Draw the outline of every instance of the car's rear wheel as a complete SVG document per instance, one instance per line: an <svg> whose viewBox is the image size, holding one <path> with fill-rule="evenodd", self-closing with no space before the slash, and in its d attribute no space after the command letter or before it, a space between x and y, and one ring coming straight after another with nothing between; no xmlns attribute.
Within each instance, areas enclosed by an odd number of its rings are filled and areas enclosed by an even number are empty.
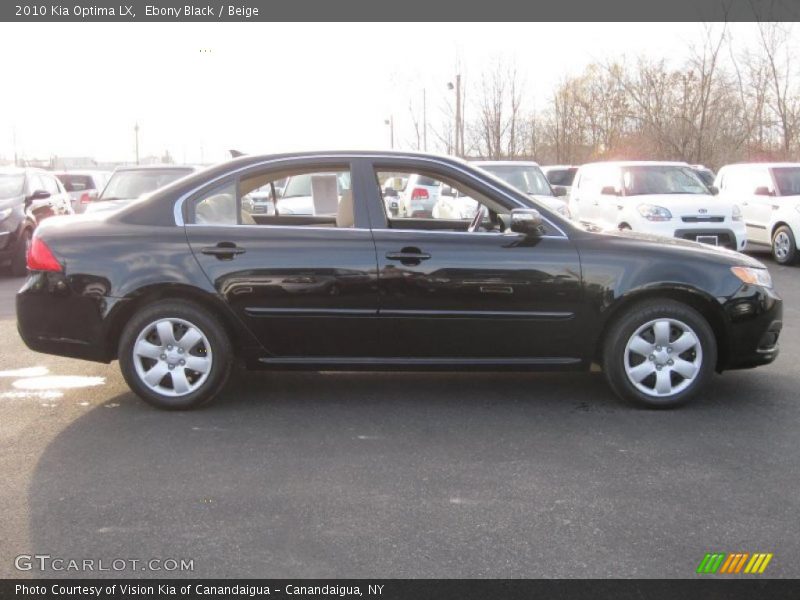
<svg viewBox="0 0 800 600"><path fill-rule="evenodd" d="M780 264L785 265L793 264L798 259L798 254L795 237L789 227L785 225L777 228L773 236L772 245L772 251L774 259Z"/></svg>
<svg viewBox="0 0 800 600"><path fill-rule="evenodd" d="M190 303L171 301L160 301L137 312L126 325L120 339L118 355L123 376L132 390L148 403L162 409L179 410L194 408L212 399L223 387L230 373L232 362L232 347L226 331L216 319L200 307Z"/></svg>
<svg viewBox="0 0 800 600"><path fill-rule="evenodd" d="M11 274L16 277L26 276L27 271L27 255L31 244L32 234L30 229L26 227L21 234L13 253L10 266Z"/></svg>
<svg viewBox="0 0 800 600"><path fill-rule="evenodd" d="M673 407L685 403L701 389L713 372L717 356L716 341L712 330L705 318L690 306L670 300L654 300L637 304L613 324L604 340L603 367L606 378L613 390L621 397L651 407Z"/></svg>

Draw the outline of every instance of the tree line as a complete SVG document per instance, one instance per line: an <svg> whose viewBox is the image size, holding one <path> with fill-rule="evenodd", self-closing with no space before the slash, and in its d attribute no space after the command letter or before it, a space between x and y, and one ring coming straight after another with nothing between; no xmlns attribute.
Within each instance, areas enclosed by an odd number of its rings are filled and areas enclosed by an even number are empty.
<svg viewBox="0 0 800 600"><path fill-rule="evenodd" d="M704 26L703 34L681 64L637 57L590 64L580 73L562 78L541 109L529 109L526 87L513 61L498 59L464 90L458 147L454 106L445 106L440 125L431 124L432 137L438 150L471 158L497 159L532 159L544 164L579 164L593 160L630 159L680 160L715 167L734 162L756 160L800 160L800 71L794 57L793 25L786 23L758 23L757 44L741 50L735 46L724 23ZM412 122L420 123L411 106Z"/></svg>

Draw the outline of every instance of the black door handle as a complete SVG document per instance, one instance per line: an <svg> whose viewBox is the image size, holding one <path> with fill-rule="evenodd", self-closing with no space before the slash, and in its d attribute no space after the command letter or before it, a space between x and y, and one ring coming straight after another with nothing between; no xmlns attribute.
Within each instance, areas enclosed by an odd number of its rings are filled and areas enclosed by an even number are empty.
<svg viewBox="0 0 800 600"><path fill-rule="evenodd" d="M229 242L221 242L214 246L204 247L200 250L202 254L214 256L221 260L231 260L235 256L245 253L246 250L237 246L233 243Z"/></svg>
<svg viewBox="0 0 800 600"><path fill-rule="evenodd" d="M386 258L390 260L409 261L418 261L430 259L431 255L427 253L417 252L390 252L386 254Z"/></svg>

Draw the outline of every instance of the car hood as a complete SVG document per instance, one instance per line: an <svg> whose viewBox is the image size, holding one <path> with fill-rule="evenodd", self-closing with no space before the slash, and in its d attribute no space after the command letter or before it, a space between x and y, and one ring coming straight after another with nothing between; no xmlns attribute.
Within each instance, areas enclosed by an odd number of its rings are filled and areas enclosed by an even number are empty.
<svg viewBox="0 0 800 600"><path fill-rule="evenodd" d="M558 209L563 207L567 204L564 198L559 197L542 195L538 195L530 194L529 196L534 200L542 204L548 208L553 211L558 211Z"/></svg>
<svg viewBox="0 0 800 600"><path fill-rule="evenodd" d="M731 216L733 202L708 194L650 194L624 197L623 201L632 205L649 204L666 208L672 213L673 217L702 215L715 216Z"/></svg>
<svg viewBox="0 0 800 600"><path fill-rule="evenodd" d="M115 210L128 205L138 199L119 199L117 200L102 200L90 202L87 207L85 212L89 213L100 212L106 212Z"/></svg>
<svg viewBox="0 0 800 600"><path fill-rule="evenodd" d="M627 230L604 231L588 229L592 235L603 236L616 243L626 245L630 244L630 252L635 252L644 244L661 252L679 254L683 260L703 259L732 266L748 266L758 268L767 268L762 262L742 253L722 247L705 244L683 239Z"/></svg>

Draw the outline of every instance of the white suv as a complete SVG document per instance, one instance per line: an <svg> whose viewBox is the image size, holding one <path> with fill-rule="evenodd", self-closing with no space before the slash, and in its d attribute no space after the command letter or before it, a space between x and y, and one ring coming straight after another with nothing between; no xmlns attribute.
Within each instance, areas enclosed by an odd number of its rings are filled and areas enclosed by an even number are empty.
<svg viewBox="0 0 800 600"><path fill-rule="evenodd" d="M715 186L719 188L721 197L741 205L749 240L756 245L771 247L774 259L781 264L790 264L798 260L797 238L800 233L800 163L753 163L728 165L720 169L715 181Z"/></svg>
<svg viewBox="0 0 800 600"><path fill-rule="evenodd" d="M589 163L580 167L575 177L570 197L570 210L574 219L605 229L627 229L707 243L742 251L748 242L740 208L732 202L714 195L715 191L705 185L688 164L675 162L629 161L619 162Z"/></svg>

